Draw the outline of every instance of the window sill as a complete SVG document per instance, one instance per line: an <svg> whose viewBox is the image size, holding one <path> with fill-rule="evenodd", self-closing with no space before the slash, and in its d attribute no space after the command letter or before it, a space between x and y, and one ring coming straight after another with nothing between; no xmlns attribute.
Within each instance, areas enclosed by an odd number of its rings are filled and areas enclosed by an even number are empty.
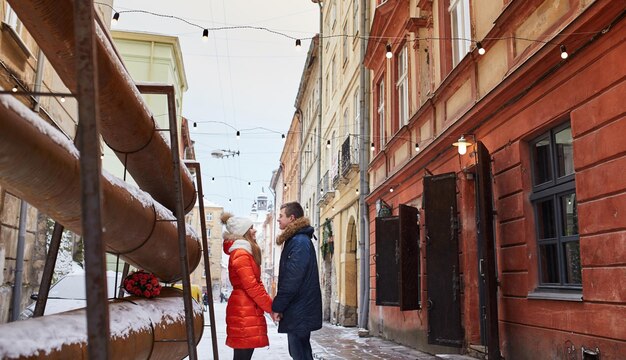
<svg viewBox="0 0 626 360"><path fill-rule="evenodd" d="M32 54L20 36L11 25L7 24L6 22L2 22L2 30L8 33L15 43L26 56L26 60L33 56Z"/></svg>
<svg viewBox="0 0 626 360"><path fill-rule="evenodd" d="M580 291L559 290L551 289L538 289L528 293L528 299L539 300L553 300L562 301L581 302L583 301L582 292Z"/></svg>

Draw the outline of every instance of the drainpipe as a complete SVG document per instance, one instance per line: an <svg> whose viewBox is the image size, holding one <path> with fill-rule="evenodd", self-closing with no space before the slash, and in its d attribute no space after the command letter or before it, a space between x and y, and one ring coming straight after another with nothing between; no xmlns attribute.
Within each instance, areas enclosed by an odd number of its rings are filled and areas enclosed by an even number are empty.
<svg viewBox="0 0 626 360"><path fill-rule="evenodd" d="M43 67L45 59L45 56L41 48L38 53L37 64L36 74L34 87L34 91L37 93L41 92L41 88L43 75ZM33 108L34 112L39 112L40 106L40 95L34 95L35 103Z"/></svg>
<svg viewBox="0 0 626 360"><path fill-rule="evenodd" d="M20 207L20 213L18 229L18 239L16 253L16 263L14 279L14 284L12 294L12 300L11 321L15 321L18 320L21 308L21 303L23 280L24 256L27 210L27 203L23 200L21 200ZM38 54L37 63L36 75L34 87L34 92L38 94L41 90L41 88L43 73L43 65L45 58L43 51L39 50ZM35 103L33 109L35 112L39 112L40 106L40 95L34 95Z"/></svg>
<svg viewBox="0 0 626 360"><path fill-rule="evenodd" d="M367 205L365 199L369 192L368 166L369 162L369 148L368 144L369 136L369 100L370 91L369 72L364 65L364 58L367 47L368 29L366 25L368 20L368 1L361 0L361 12L360 16L361 20L359 32L363 34L360 45L360 110L361 114L360 133L360 147L359 168L360 180L359 184L360 188L359 195L359 231L360 235L359 248L361 259L360 265L361 269L360 287L361 291L358 322L361 329L368 329L369 309L369 296L370 292L369 285L370 254L369 227L369 214Z"/></svg>
<svg viewBox="0 0 626 360"><path fill-rule="evenodd" d="M320 11L319 24L319 42L318 53L319 63L318 90L319 98L318 117L317 126L318 130L317 141L317 183L315 187L315 199L317 205L320 199L318 199L320 192L319 185L321 178L321 160L322 118L322 103L323 96L322 92L323 66L323 4L321 0L312 0L312 2L317 3ZM318 238L321 242L321 214L319 204L316 207L316 226L318 234Z"/></svg>
<svg viewBox="0 0 626 360"><path fill-rule="evenodd" d="M20 207L19 227L18 234L18 241L16 253L16 263L14 284L12 294L12 302L11 321L15 321L19 318L19 314L21 309L20 302L21 304L21 293L23 281L23 270L24 252L25 242L27 206L26 202L22 199Z"/></svg>

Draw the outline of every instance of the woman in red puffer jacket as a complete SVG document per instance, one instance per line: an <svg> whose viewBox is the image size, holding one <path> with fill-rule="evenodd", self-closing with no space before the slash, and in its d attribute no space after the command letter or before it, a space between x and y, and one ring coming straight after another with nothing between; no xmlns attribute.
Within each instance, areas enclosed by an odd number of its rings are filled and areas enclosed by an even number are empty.
<svg viewBox="0 0 626 360"><path fill-rule="evenodd" d="M272 301L260 280L261 249L256 242L256 232L250 219L232 216L232 214L224 213L221 218L222 222L227 228L223 235L224 240L223 247L225 253L230 255L228 270L230 279L233 289L228 301L226 312L227 334L226 345L234 349L234 360L246 360L251 359L254 348L265 347L269 345L267 334L267 327L264 312L271 313Z"/></svg>

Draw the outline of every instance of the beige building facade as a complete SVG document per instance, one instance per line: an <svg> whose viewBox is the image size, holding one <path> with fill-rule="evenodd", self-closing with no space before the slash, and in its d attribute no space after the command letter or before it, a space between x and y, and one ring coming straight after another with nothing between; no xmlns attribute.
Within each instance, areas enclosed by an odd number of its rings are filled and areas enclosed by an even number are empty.
<svg viewBox="0 0 626 360"><path fill-rule="evenodd" d="M324 3L323 13L322 68L322 127L320 140L322 144L321 165L321 176L319 186L320 198L316 205L320 207L320 255L324 318L334 324L349 326L357 326L358 288L358 256L357 252L359 212L359 151L361 142L360 129L361 90L360 85L361 44L360 31L361 15L360 2L330 1Z"/></svg>
<svg viewBox="0 0 626 360"><path fill-rule="evenodd" d="M205 218L201 220L200 213L200 208L196 205L193 209L187 216L188 221L199 235L201 232L201 221L204 221L206 226L210 268L211 291L214 301L219 301L222 287L222 270L221 266L222 252L222 226L220 218L225 209L220 205L205 201L204 208ZM200 264L190 275L190 280L192 285L198 285L204 293L207 287L206 280L207 275L205 271L204 258L201 258Z"/></svg>

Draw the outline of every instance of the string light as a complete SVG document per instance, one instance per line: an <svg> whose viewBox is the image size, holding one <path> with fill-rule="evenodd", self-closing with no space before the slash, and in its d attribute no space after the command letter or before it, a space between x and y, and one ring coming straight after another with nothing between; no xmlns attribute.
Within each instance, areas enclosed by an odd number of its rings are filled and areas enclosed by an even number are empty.
<svg viewBox="0 0 626 360"><path fill-rule="evenodd" d="M251 186L251 182L248 182L248 186L250 187Z"/></svg>
<svg viewBox="0 0 626 360"><path fill-rule="evenodd" d="M197 122L193 122L193 127L196 128L197 128Z"/></svg>
<svg viewBox="0 0 626 360"><path fill-rule="evenodd" d="M212 177L212 182L215 182L215 177Z"/></svg>
<svg viewBox="0 0 626 360"><path fill-rule="evenodd" d="M281 139L284 141L286 137L285 134L281 134Z"/></svg>
<svg viewBox="0 0 626 360"><path fill-rule="evenodd" d="M394 192L394 188L392 187L390 187L389 192L392 193Z"/></svg>
<svg viewBox="0 0 626 360"><path fill-rule="evenodd" d="M355 191L358 196L359 194L359 188L355 188L357 189Z"/></svg>
<svg viewBox="0 0 626 360"><path fill-rule="evenodd" d="M370 148L372 152L375 151L375 145L373 141L371 144L371 148Z"/></svg>
<svg viewBox="0 0 626 360"><path fill-rule="evenodd" d="M65 100L65 96L61 96L60 101L61 103L65 103L66 99Z"/></svg>
<svg viewBox="0 0 626 360"><path fill-rule="evenodd" d="M204 30L203 28L202 39L205 42L209 41L208 40L208 36L209 30L205 28Z"/></svg>
<svg viewBox="0 0 626 360"><path fill-rule="evenodd" d="M301 48L301 41L300 39L296 39L295 44L296 50L300 50Z"/></svg>
<svg viewBox="0 0 626 360"><path fill-rule="evenodd" d="M561 54L560 55L562 59L567 59L568 57L568 53L567 53L565 45L560 45L560 50Z"/></svg>
<svg viewBox="0 0 626 360"><path fill-rule="evenodd" d="M415 146L415 151L418 152L420 151L419 143L416 143Z"/></svg>
<svg viewBox="0 0 626 360"><path fill-rule="evenodd" d="M330 149L331 145L331 143L330 139L328 140L327 141L326 145L327 149Z"/></svg>
<svg viewBox="0 0 626 360"><path fill-rule="evenodd" d="M477 42L476 45L478 49L478 54L480 55L484 55L486 51L485 50L482 45L481 42Z"/></svg>
<svg viewBox="0 0 626 360"><path fill-rule="evenodd" d="M208 36L208 31L235 30L260 30L291 39L296 41L296 47L301 46L301 40L312 40L314 37L299 38L274 30L264 27L245 25L214 27L206 28L183 18L177 16L158 13L139 9L135 9L116 11L111 4L96 1L95 4L105 6L111 9L114 13L113 18L113 22L117 21L122 13L141 13L166 18L175 19L203 30L203 40ZM336 34L334 35L325 35L324 39L344 37L377 42L387 41L386 50L386 57L391 59L394 55L391 51L391 44L405 42L406 39L398 37L375 37L346 34ZM492 38L488 40L499 40L514 39L523 40L548 44L554 44L553 42L536 39L527 38L512 36ZM446 40L465 40L475 42L475 40L466 38L430 37L421 37L409 41L415 41L434 40L439 41ZM588 32L575 32L558 34L555 36L586 35L594 35L600 33L604 33L609 29L608 27L598 31ZM477 42L478 51L480 55L484 54L485 49ZM567 57L567 51L561 51L561 56Z"/></svg>
<svg viewBox="0 0 626 360"><path fill-rule="evenodd" d="M11 91L15 93L16 92L18 91L18 88L17 84L13 86L11 90Z"/></svg>
<svg viewBox="0 0 626 360"><path fill-rule="evenodd" d="M240 138L240 132L241 131L237 130L236 135L236 139L239 140Z"/></svg>
<svg viewBox="0 0 626 360"><path fill-rule="evenodd" d="M284 183L284 189L287 190L288 188L287 183Z"/></svg>
<svg viewBox="0 0 626 360"><path fill-rule="evenodd" d="M112 23L117 23L119 20L120 14L119 12L115 12L112 19Z"/></svg>

